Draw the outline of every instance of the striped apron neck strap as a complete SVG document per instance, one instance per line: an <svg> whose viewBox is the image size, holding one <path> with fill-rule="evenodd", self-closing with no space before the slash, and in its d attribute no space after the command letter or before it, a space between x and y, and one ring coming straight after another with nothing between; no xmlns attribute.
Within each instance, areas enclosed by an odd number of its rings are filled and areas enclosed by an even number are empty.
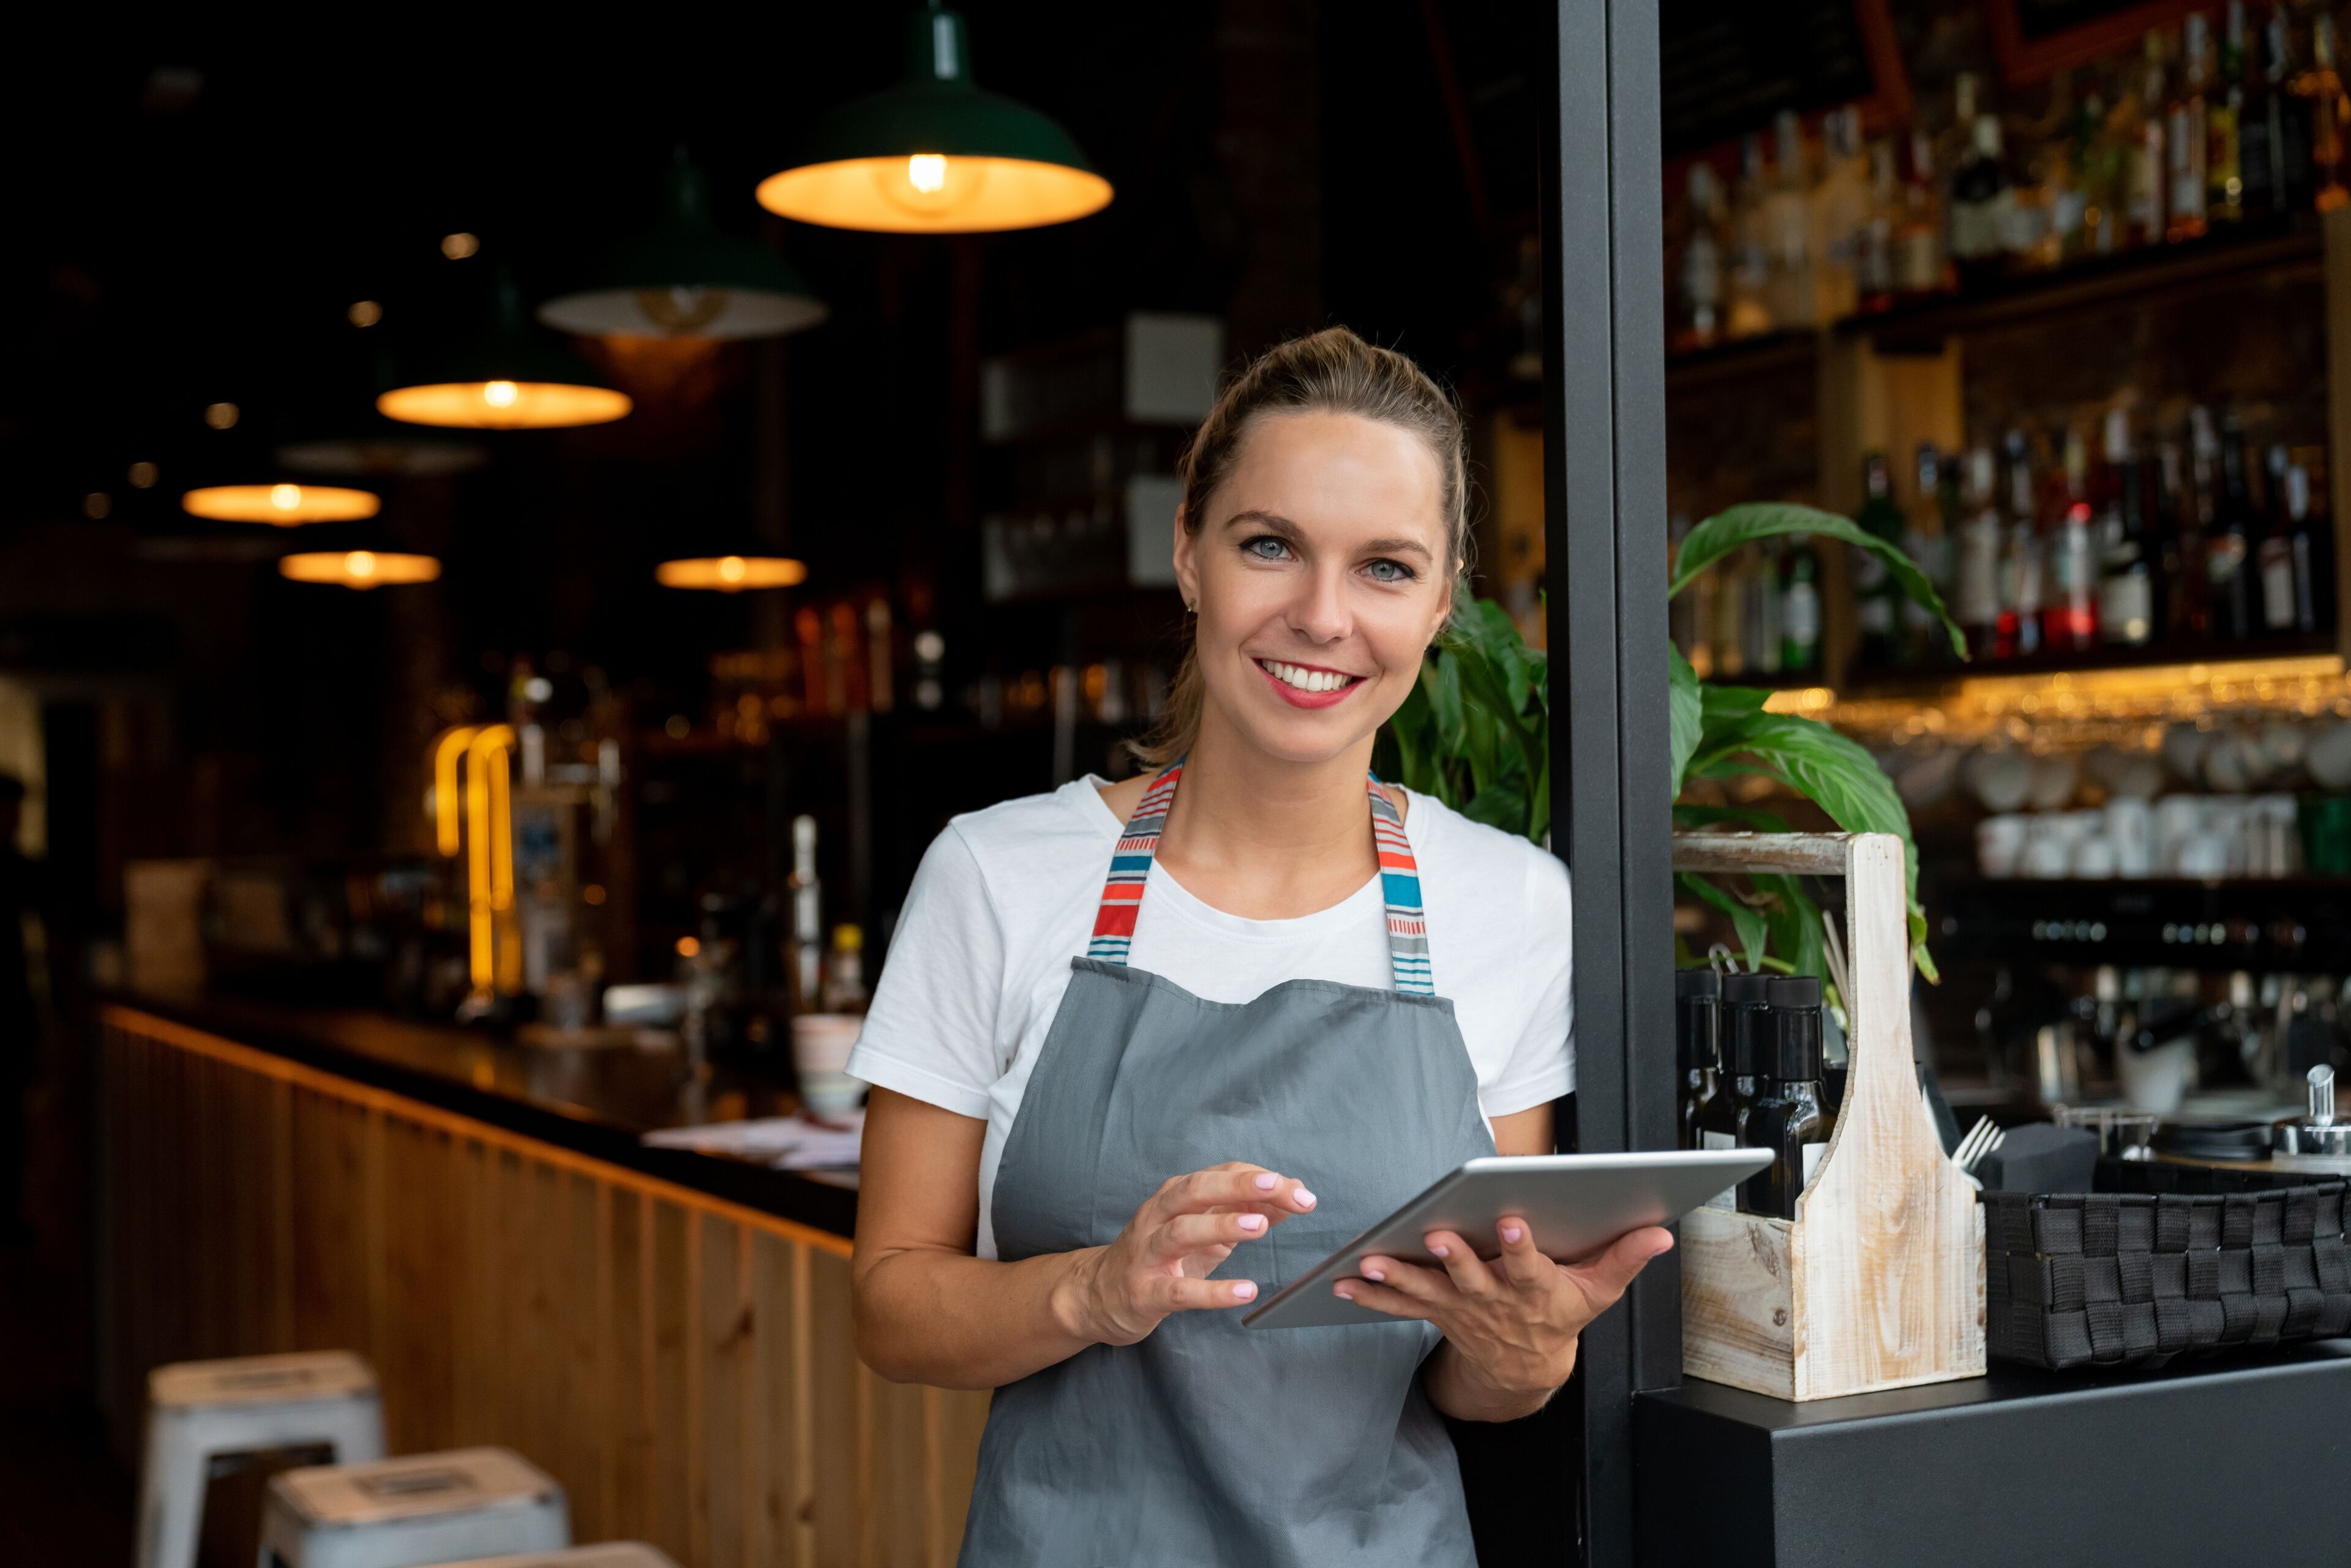
<svg viewBox="0 0 2351 1568"><path fill-rule="evenodd" d="M1416 862L1405 833L1402 814L1377 777L1367 773L1366 779L1375 850L1380 873L1394 983L1399 992L1434 996L1435 990ZM1180 758L1148 786L1116 844L1086 956L1123 967L1128 963L1141 901L1156 850L1186 762Z"/></svg>
<svg viewBox="0 0 2351 1568"><path fill-rule="evenodd" d="M1373 775L1367 775L1375 849L1380 871L1395 988L1404 994L1436 995L1416 862L1405 833L1403 817L1384 786Z"/></svg>

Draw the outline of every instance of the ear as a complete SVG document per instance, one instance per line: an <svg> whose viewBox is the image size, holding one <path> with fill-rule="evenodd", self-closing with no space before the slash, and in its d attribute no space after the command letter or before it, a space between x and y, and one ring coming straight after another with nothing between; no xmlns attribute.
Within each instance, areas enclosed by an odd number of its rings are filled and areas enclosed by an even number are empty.
<svg viewBox="0 0 2351 1568"><path fill-rule="evenodd" d="M1173 565L1180 594L1186 607L1196 605L1199 596L1198 574L1193 532L1187 528L1184 506L1179 502L1174 519Z"/></svg>

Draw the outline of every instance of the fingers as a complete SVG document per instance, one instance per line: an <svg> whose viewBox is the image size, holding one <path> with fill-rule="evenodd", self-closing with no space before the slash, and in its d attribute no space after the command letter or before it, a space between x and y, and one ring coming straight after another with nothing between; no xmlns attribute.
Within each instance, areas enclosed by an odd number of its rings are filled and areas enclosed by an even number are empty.
<svg viewBox="0 0 2351 1568"><path fill-rule="evenodd" d="M1256 1299L1258 1287L1255 1281L1245 1280L1207 1280L1170 1275L1153 1281L1152 1304L1162 1312L1210 1309L1227 1309L1249 1304Z"/></svg>
<svg viewBox="0 0 2351 1568"><path fill-rule="evenodd" d="M1501 1249L1495 1265L1504 1279L1514 1285L1530 1286L1545 1282L1556 1267L1536 1246L1531 1226L1520 1217L1505 1217L1496 1228Z"/></svg>
<svg viewBox="0 0 2351 1568"><path fill-rule="evenodd" d="M1302 1182L1260 1167L1235 1163L1176 1177L1162 1186L1153 1199L1163 1216L1201 1212L1222 1207L1252 1207L1273 1217L1307 1213L1315 1207L1318 1198Z"/></svg>
<svg viewBox="0 0 2351 1568"><path fill-rule="evenodd" d="M1273 1222L1258 1211L1227 1211L1214 1213L1180 1215L1156 1227L1148 1237L1149 1250L1156 1259L1170 1260L1200 1250L1229 1249L1241 1242L1265 1236Z"/></svg>
<svg viewBox="0 0 2351 1568"><path fill-rule="evenodd" d="M1482 1295L1494 1288L1494 1273L1458 1233L1448 1230L1427 1232L1423 1241L1430 1254L1439 1260L1457 1289L1468 1295Z"/></svg>
<svg viewBox="0 0 2351 1568"><path fill-rule="evenodd" d="M1428 1268L1382 1256L1366 1256L1358 1263L1358 1275L1362 1280L1396 1292L1418 1303L1424 1312L1461 1293L1444 1270ZM1353 1280L1342 1282L1352 1287Z"/></svg>
<svg viewBox="0 0 2351 1568"><path fill-rule="evenodd" d="M1673 1248L1672 1233L1656 1226L1625 1233L1601 1253L1565 1270L1591 1301L1596 1312L1615 1302L1646 1263Z"/></svg>
<svg viewBox="0 0 2351 1568"><path fill-rule="evenodd" d="M1424 1303L1393 1286L1374 1283L1360 1277L1336 1282L1333 1292L1340 1298L1391 1316L1422 1320L1429 1319L1430 1311Z"/></svg>

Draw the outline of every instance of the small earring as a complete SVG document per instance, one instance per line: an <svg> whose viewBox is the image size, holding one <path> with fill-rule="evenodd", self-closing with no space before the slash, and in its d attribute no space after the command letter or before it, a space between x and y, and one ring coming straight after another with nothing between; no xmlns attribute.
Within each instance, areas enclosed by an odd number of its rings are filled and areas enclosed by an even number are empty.
<svg viewBox="0 0 2351 1568"><path fill-rule="evenodd" d="M1193 600L1187 599L1185 601L1185 608L1187 613L1196 613L1196 604Z"/></svg>

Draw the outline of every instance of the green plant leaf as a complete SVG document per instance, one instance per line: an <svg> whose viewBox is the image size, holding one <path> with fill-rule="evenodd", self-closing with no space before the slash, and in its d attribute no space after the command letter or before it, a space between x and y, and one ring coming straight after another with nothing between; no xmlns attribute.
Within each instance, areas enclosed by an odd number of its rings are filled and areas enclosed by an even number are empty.
<svg viewBox="0 0 2351 1568"><path fill-rule="evenodd" d="M1701 738L1704 702L1698 676L1677 646L1670 648L1669 678L1669 720L1672 791L1677 799L1682 791L1686 768Z"/></svg>
<svg viewBox="0 0 2351 1568"><path fill-rule="evenodd" d="M1675 882L1694 897L1723 913L1730 919L1743 948L1747 966L1751 970L1761 966L1768 939L1768 925L1762 914L1705 877L1691 873L1677 873Z"/></svg>
<svg viewBox="0 0 2351 1568"><path fill-rule="evenodd" d="M1786 819L1778 813L1760 807L1738 806L1715 806L1677 802L1672 809L1674 827L1678 831L1726 824L1736 824L1754 831L1782 833L1790 831Z"/></svg>
<svg viewBox="0 0 2351 1568"><path fill-rule="evenodd" d="M1790 503L1741 503L1698 523L1681 541L1667 591L1669 599L1678 594L1700 573L1742 547L1766 538L1802 534L1841 540L1878 557L1908 598L1938 618L1957 657L1967 658L1966 640L1930 581L1902 549L1834 513Z"/></svg>

